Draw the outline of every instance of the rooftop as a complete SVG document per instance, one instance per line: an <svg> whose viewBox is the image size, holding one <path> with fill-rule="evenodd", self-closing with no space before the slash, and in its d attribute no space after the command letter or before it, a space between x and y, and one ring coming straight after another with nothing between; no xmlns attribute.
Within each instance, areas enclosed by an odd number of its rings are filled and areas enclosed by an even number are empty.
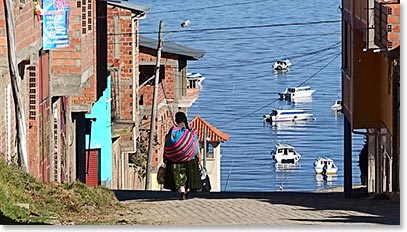
<svg viewBox="0 0 407 232"><path fill-rule="evenodd" d="M205 137L209 138L210 143L211 142L223 142L227 141L230 137L228 134L221 131L209 123L199 116L195 116L191 121L190 123L191 127L195 128L197 130L200 142L203 142L205 129L207 130L207 136Z"/></svg>
<svg viewBox="0 0 407 232"><path fill-rule="evenodd" d="M163 43L163 47L162 51L166 53L174 54L186 57L188 59L193 60L197 60L201 58L205 53L204 51L195 49L177 44L172 42L164 41ZM153 39L142 36L139 36L140 46L141 47L146 47L152 49L157 49L158 40Z"/></svg>

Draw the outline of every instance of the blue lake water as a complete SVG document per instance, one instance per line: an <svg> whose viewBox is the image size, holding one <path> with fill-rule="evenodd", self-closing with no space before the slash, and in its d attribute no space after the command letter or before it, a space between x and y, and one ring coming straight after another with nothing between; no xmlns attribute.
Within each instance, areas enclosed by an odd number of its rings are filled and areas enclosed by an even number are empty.
<svg viewBox="0 0 407 232"><path fill-rule="evenodd" d="M151 12L140 24L140 35L156 39L160 19L164 21L164 40L206 51L205 56L199 60L188 62L189 71L201 73L206 77L199 98L189 110L188 115L189 119L199 115L216 127L230 135L230 139L222 145L221 172L222 191L279 191L282 184L284 191L301 191L310 192L329 187L343 186L343 115L331 112L330 106L341 97L341 14L338 8L340 0L325 1L321 0L285 0L251 1L233 0L225 2L194 1L190 0L166 0L154 1L140 0L133 3L149 7ZM315 120L296 123L283 123L273 126L263 124L262 116L278 108L293 109L304 109L314 114ZM286 142L294 146L302 156L299 167L284 169L276 168L270 154L277 142ZM279 100L277 94L287 87L307 85L316 90L311 99L294 103ZM317 156L328 156L334 160L339 169L337 174L325 180L320 176L314 174L313 163ZM358 156L364 142L363 136L353 135L353 184L360 184L358 161ZM291 70L285 73L276 73L272 68L274 61L288 57L293 64ZM179 24L186 20L192 21L189 27L180 29Z"/></svg>

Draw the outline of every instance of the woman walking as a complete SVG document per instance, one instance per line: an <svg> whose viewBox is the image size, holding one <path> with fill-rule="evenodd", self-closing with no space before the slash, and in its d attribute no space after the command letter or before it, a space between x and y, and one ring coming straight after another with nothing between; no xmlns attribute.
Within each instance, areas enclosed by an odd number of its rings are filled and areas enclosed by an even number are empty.
<svg viewBox="0 0 407 232"><path fill-rule="evenodd" d="M183 200L186 199L188 192L195 190L199 190L201 187L201 182L198 161L199 142L197 133L195 129L189 127L186 115L182 112L177 112L175 115L175 125L170 130L166 136L164 151L164 161L166 164L166 172L164 184L164 188L179 192L179 199Z"/></svg>

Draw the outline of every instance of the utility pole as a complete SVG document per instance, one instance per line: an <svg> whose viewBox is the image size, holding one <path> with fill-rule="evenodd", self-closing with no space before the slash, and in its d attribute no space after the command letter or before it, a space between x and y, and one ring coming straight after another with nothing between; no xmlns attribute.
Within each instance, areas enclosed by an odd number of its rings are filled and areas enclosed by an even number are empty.
<svg viewBox="0 0 407 232"><path fill-rule="evenodd" d="M204 130L204 138L203 145L204 149L203 156L203 167L206 168L206 164L207 148L207 127L205 127Z"/></svg>
<svg viewBox="0 0 407 232"><path fill-rule="evenodd" d="M163 45L163 37L162 30L163 26L163 22L161 19L159 26L158 40L157 51L157 57L155 71L155 77L154 86L153 99L151 115L150 130L149 143L147 157L146 177L145 186L145 190L149 190L151 187L151 168L153 148L155 129L156 120L157 102L158 88L160 76L160 62Z"/></svg>
<svg viewBox="0 0 407 232"><path fill-rule="evenodd" d="M15 108L16 125L18 133L17 139L18 143L17 147L19 152L18 159L20 164L23 169L28 172L28 158L26 140L26 127L24 106L22 101L21 88L21 79L19 75L18 69L16 45L16 41L15 21L13 11L13 2L10 0L4 0L4 4L5 12L7 36L8 53L11 84L12 85Z"/></svg>

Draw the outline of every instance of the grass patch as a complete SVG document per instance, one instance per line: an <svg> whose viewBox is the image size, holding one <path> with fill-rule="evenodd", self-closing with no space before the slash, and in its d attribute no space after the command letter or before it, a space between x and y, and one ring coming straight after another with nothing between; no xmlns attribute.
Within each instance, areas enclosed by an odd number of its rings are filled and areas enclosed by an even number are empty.
<svg viewBox="0 0 407 232"><path fill-rule="evenodd" d="M16 166L12 165L7 165L3 159L0 159L0 211L5 217L9 218L18 223L26 224L64 224L68 221L75 223L75 219L81 214L83 222L83 215L98 215L121 207L113 192L103 186L90 187L80 182L76 182L64 184L58 183L40 183L34 178Z"/></svg>

